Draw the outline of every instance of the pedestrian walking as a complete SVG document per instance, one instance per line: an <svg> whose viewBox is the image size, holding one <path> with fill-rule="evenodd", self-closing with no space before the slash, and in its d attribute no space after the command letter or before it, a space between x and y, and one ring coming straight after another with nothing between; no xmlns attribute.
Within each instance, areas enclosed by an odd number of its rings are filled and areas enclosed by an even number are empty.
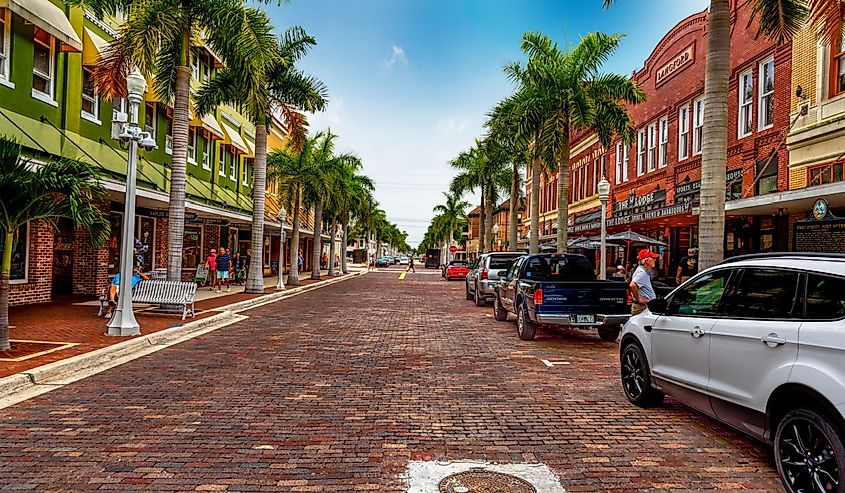
<svg viewBox="0 0 845 493"><path fill-rule="evenodd" d="M297 259L298 266L298 270L301 274L302 271L303 265L303 258L302 251L300 248L298 251L298 261Z"/></svg>
<svg viewBox="0 0 845 493"><path fill-rule="evenodd" d="M698 273L697 251L694 247L687 250L687 256L682 258L678 266L676 274L676 283L679 285Z"/></svg>
<svg viewBox="0 0 845 493"><path fill-rule="evenodd" d="M206 285L208 285L210 290L214 290L217 279L216 276L216 261L217 253L216 249L212 248L209 253L204 265L206 269L207 273Z"/></svg>
<svg viewBox="0 0 845 493"><path fill-rule="evenodd" d="M409 264L407 270L406 268L406 272L410 271L414 273L415 273L414 258L415 257L411 256L409 258Z"/></svg>
<svg viewBox="0 0 845 493"><path fill-rule="evenodd" d="M235 284L240 285L245 277L243 269L243 259L240 254L237 250L232 258L233 275Z"/></svg>
<svg viewBox="0 0 845 493"><path fill-rule="evenodd" d="M249 271L250 267L252 251L251 249L247 249L246 254L242 260L243 264L243 268L247 276Z"/></svg>
<svg viewBox="0 0 845 493"><path fill-rule="evenodd" d="M224 252L218 256L216 260L217 266L218 287L216 292L221 292L223 285L226 285L227 292L231 291L230 279L231 261L231 257L228 249L220 248Z"/></svg>
<svg viewBox="0 0 845 493"><path fill-rule="evenodd" d="M633 274L630 286L633 301L632 306L632 314L636 315L645 310L648 302L656 297L651 281L651 277L649 271L654 268L655 262L659 255L646 249L639 251L638 260L638 265Z"/></svg>
<svg viewBox="0 0 845 493"><path fill-rule="evenodd" d="M370 271L374 270L375 266L375 256L373 255L371 255L369 259L368 267L368 271Z"/></svg>

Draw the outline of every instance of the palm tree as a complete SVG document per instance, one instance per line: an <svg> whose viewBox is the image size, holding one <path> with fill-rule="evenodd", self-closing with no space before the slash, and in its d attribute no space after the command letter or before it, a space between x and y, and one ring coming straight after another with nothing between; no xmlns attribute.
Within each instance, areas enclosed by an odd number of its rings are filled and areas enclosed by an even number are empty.
<svg viewBox="0 0 845 493"><path fill-rule="evenodd" d="M128 14L126 20L119 28L119 34L102 54L94 73L94 80L100 94L109 99L125 95L125 78L133 65L145 74L153 76L155 93L165 102L172 102L173 113L168 240L168 280L180 280L182 260L189 116L191 49L204 36L207 44L224 59L226 65L249 71L262 71L261 64L266 62L265 47L273 40L272 26L266 14L260 9L245 6L241 0L187 0L180 2L165 0L67 0L70 4L88 7L99 17L114 15L119 8Z"/></svg>
<svg viewBox="0 0 845 493"><path fill-rule="evenodd" d="M603 141L617 133L629 139L632 133L630 119L624 105L642 102L645 98L644 92L634 81L622 75L600 73L602 65L617 48L622 35L609 35L602 33L590 33L570 50L562 50L549 36L539 33L527 33L523 35L522 49L529 57L529 61L519 73L521 84L535 89L533 104L541 112L542 118L539 147L549 153L543 158L547 162L552 162L557 169L558 179L557 250L566 251L568 218L570 159L570 138L577 130L595 130L600 127L603 131L597 134L607 148L611 141Z"/></svg>
<svg viewBox="0 0 845 493"><path fill-rule="evenodd" d="M267 179L279 181L279 200L287 209L293 211L292 224L291 244L288 285L299 285L298 251L300 238L300 217L304 190L314 178L312 171L312 165L319 141L315 138L307 137L299 149L293 149L290 145L282 149L273 150L268 156L267 163L268 170Z"/></svg>
<svg viewBox="0 0 845 493"><path fill-rule="evenodd" d="M446 240L448 240L448 246L454 242L454 232L460 228L462 224L466 223L466 209L472 205L469 202L462 200L460 195L454 192L444 193L446 199L445 204L436 205L432 211L438 213L437 229L443 232Z"/></svg>
<svg viewBox="0 0 845 493"><path fill-rule="evenodd" d="M511 163L512 169L510 176L510 192L508 246L511 250L515 250L518 242L517 234L518 228L517 219L519 203L521 196L521 170L527 165L527 153L519 134L519 130L512 120L512 115L505 112L505 108L501 102L488 116L488 120L485 124L490 131L489 139L496 141L503 154L503 158Z"/></svg>
<svg viewBox="0 0 845 493"><path fill-rule="evenodd" d="M730 0L711 0L708 11L707 32L707 47L704 94L704 115L703 122L699 227L699 265L702 270L719 262L724 258L726 165L727 161L727 129L730 67L731 17ZM842 0L751 0L753 15L759 19L759 33L782 42L789 40L803 25L808 16L811 23L822 26L821 35L826 40L840 40L842 28ZM604 7L609 7L616 0L604 0Z"/></svg>
<svg viewBox="0 0 845 493"><path fill-rule="evenodd" d="M340 188L345 192L340 195L339 206L343 235L342 233L344 249L348 243L349 237L350 220L362 217L365 206L372 201L372 194L375 190L375 186L372 180L368 176L357 174L353 174L346 183L342 184ZM343 274L348 274L348 269L346 258L346 253L344 250L341 257L341 269Z"/></svg>
<svg viewBox="0 0 845 493"><path fill-rule="evenodd" d="M255 153L253 183L252 249L254 258L263 258L264 212L266 183L267 139L268 125L274 112L279 112L284 116L291 148L296 150L300 149L307 134L307 121L302 111L314 112L324 109L326 102L326 90L322 82L307 76L294 68L295 64L317 41L298 26L287 30L281 39L264 48L262 63L256 63L264 70L252 69L231 64L220 70L200 88L196 98L196 108L199 114L207 114L222 103L237 105L255 125ZM245 292L250 293L264 293L263 266L261 262L251 262Z"/></svg>
<svg viewBox="0 0 845 493"><path fill-rule="evenodd" d="M460 172L452 179L450 186L451 193L461 195L467 192L472 192L477 189L481 192L480 211L479 241L483 249L486 244L486 229L483 224L486 220L486 212L487 202L485 194L486 190L484 172L484 159L485 157L480 150L480 144L477 140L476 145L467 150L462 152L454 159L449 164Z"/></svg>
<svg viewBox="0 0 845 493"><path fill-rule="evenodd" d="M0 233L3 239L3 253L0 271L0 350L9 350L9 301L12 252L18 230L27 224L41 221L53 224L59 218L69 219L74 222L76 228L88 231L92 248L99 248L109 238L109 222L101 207L107 201L107 192L98 181L95 169L86 163L63 158L43 164L30 171L31 162L21 155L21 146L16 142L0 136Z"/></svg>
<svg viewBox="0 0 845 493"><path fill-rule="evenodd" d="M368 181L372 190L372 183L368 178L355 174L362 166L360 159L354 158L338 169L337 173L333 176L334 181L333 192L326 199L325 214L331 219L331 240L329 254L329 276L336 276L336 270L334 265L335 251L335 242L339 221L343 229L342 238L344 260L342 265L345 269L345 260L346 230L348 226L349 210L351 201L355 200L354 194L361 191L362 180Z"/></svg>

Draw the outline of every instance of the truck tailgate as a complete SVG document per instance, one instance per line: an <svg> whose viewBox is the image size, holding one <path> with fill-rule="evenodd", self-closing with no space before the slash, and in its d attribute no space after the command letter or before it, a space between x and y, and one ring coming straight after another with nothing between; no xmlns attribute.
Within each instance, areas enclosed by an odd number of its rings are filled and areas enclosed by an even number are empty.
<svg viewBox="0 0 845 493"><path fill-rule="evenodd" d="M543 290L543 304L534 307L540 313L581 314L619 314L628 313L629 309L627 304L626 295L627 286L623 282L605 281L572 281L574 282L544 283L536 287Z"/></svg>

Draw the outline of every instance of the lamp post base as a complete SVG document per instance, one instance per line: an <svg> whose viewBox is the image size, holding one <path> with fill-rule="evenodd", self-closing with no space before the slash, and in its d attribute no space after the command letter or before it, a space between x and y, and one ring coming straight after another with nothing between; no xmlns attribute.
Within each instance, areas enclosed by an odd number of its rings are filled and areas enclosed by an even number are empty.
<svg viewBox="0 0 845 493"><path fill-rule="evenodd" d="M140 327L132 315L132 320L125 320L120 311L116 310L113 314L113 316L108 325L106 335L113 336L131 336L140 335Z"/></svg>

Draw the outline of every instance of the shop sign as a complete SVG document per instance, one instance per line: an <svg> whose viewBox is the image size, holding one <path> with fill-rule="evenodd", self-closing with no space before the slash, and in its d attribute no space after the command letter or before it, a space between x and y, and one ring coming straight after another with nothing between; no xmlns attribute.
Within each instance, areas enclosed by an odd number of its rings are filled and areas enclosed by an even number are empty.
<svg viewBox="0 0 845 493"><path fill-rule="evenodd" d="M601 225L600 221L594 221L594 222L578 224L568 227L567 230L570 233L578 233L584 231L599 229Z"/></svg>
<svg viewBox="0 0 845 493"><path fill-rule="evenodd" d="M190 219L190 222L196 224L208 225L227 226L229 225L229 221L227 219L196 217Z"/></svg>
<svg viewBox="0 0 845 493"><path fill-rule="evenodd" d="M691 44L667 63L665 64L657 70L655 81L655 85L657 86L661 84L684 69L694 61L694 44Z"/></svg>
<svg viewBox="0 0 845 493"><path fill-rule="evenodd" d="M662 190L650 192L643 195L637 195L635 190L631 190L627 199L617 201L614 205L614 215L618 215L622 214L631 213L636 209L647 208L666 201L666 190Z"/></svg>
<svg viewBox="0 0 845 493"><path fill-rule="evenodd" d="M583 214L575 217L574 222L577 225L581 224L594 222L600 219L601 215L601 211L597 210L590 213Z"/></svg>
<svg viewBox="0 0 845 493"><path fill-rule="evenodd" d="M690 181L684 182L676 186L675 193L675 197L679 197L688 195L699 192L701 187L701 180L697 180L695 181ZM726 174L726 183L729 184L742 176L743 171L741 168L728 171Z"/></svg>
<svg viewBox="0 0 845 493"><path fill-rule="evenodd" d="M683 203L642 212L620 216L615 215L606 223L609 227L656 219L685 213L691 210L691 203Z"/></svg>

